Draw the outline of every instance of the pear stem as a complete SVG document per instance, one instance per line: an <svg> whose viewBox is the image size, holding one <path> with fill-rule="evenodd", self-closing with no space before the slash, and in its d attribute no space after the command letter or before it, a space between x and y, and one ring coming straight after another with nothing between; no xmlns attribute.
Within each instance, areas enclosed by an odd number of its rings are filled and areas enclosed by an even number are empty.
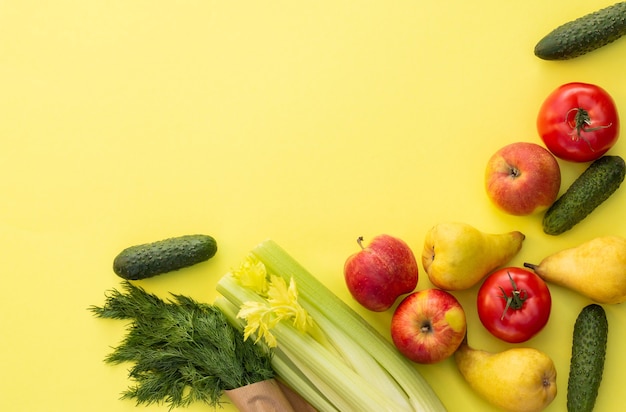
<svg viewBox="0 0 626 412"><path fill-rule="evenodd" d="M533 264L525 262L524 264L523 262L523 266L529 268L534 271L536 271L536 267L537 269L538 265Z"/></svg>
<svg viewBox="0 0 626 412"><path fill-rule="evenodd" d="M363 249L364 249L364 247L362 243L364 240L363 236L359 236L357 239L357 242L359 246Z"/></svg>

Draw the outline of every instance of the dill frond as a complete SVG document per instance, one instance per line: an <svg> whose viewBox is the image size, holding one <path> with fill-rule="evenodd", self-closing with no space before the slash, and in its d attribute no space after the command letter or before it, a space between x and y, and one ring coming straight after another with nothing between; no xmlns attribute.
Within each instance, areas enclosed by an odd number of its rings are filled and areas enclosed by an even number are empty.
<svg viewBox="0 0 626 412"><path fill-rule="evenodd" d="M187 406L197 400L217 407L224 391L275 377L271 364L271 353L250 341L244 341L242 332L233 327L219 309L211 305L197 302L188 296L172 295L172 299L165 301L126 281L121 292L115 289L107 293L104 306L89 306L90 311L99 318L130 320L126 335L120 344L104 358L108 364L133 363L129 371L129 378L135 383L122 394L122 399L134 399L139 404L166 403L170 408Z"/></svg>

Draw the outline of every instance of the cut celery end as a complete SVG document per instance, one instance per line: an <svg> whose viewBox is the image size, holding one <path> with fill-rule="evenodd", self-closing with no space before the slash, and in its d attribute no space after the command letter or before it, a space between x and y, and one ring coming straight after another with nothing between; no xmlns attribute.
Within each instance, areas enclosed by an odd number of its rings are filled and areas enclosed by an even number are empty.
<svg viewBox="0 0 626 412"><path fill-rule="evenodd" d="M331 291L274 241L270 239L263 242L255 247L252 252L266 267L267 271L287 279L293 277L298 287L299 296L310 306L315 308L328 319L332 321L345 331L352 340L361 344L366 351L382 365L404 390L414 410L431 412L446 411L445 407L425 379L421 376L412 363L398 352L395 347L357 313Z"/></svg>

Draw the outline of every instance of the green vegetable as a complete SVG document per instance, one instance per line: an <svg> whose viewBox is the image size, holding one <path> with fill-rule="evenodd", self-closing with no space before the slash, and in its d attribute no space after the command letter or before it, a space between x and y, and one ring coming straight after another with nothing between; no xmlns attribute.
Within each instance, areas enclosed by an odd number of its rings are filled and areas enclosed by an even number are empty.
<svg viewBox="0 0 626 412"><path fill-rule="evenodd" d="M319 410L398 411L445 411L443 404L411 362L397 351L394 346L275 242L269 240L258 245L237 269L226 275L218 282L217 289L222 296L214 302L230 320L244 331L244 337L253 338L260 343L273 347L272 365L279 376L286 380L302 397Z"/></svg>
<svg viewBox="0 0 626 412"><path fill-rule="evenodd" d="M608 323L604 309L600 305L592 304L585 307L578 316L574 327L572 353L567 394L567 406L568 412L589 412L593 410L602 378L605 359L608 334Z"/></svg>
<svg viewBox="0 0 626 412"><path fill-rule="evenodd" d="M546 234L553 235L558 235L570 229L581 221L616 191L623 181L626 173L626 166L624 160L618 156L603 156L592 163L573 183L567 190L546 212L543 219L543 229Z"/></svg>
<svg viewBox="0 0 626 412"><path fill-rule="evenodd" d="M105 305L101 307L93 306L89 308L99 318L131 320L127 336L105 359L105 363L114 364L134 362L128 376L137 383L123 394L122 398L135 399L138 404L167 403L171 408L190 405L193 401L201 401L214 406L219 405L222 392L275 377L271 364L271 353L249 341L244 341L241 332L232 326L221 311L214 306L198 303L188 297L173 294L174 299L166 302L129 282L123 282L124 293L114 290L108 294Z"/></svg>
<svg viewBox="0 0 626 412"><path fill-rule="evenodd" d="M114 258L113 269L116 274L124 279L133 280L144 279L193 265L209 259L214 256L217 251L217 245L215 240L212 236L196 234L198 235L187 235L129 247L121 252Z"/></svg>
<svg viewBox="0 0 626 412"><path fill-rule="evenodd" d="M547 60L564 60L577 57L609 44L626 34L626 2L620 2L561 25L547 35L537 43L534 52L537 57Z"/></svg>

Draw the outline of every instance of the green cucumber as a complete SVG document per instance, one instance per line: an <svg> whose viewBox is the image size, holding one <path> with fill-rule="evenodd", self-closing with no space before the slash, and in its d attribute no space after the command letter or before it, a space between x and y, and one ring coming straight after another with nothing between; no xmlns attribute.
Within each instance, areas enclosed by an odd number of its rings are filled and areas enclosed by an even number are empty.
<svg viewBox="0 0 626 412"><path fill-rule="evenodd" d="M553 235L558 235L570 229L581 221L616 191L623 181L626 173L626 166L624 160L618 156L603 156L593 162L572 184L563 195L556 200L546 212L543 219L543 229L546 234Z"/></svg>
<svg viewBox="0 0 626 412"><path fill-rule="evenodd" d="M190 266L207 260L214 256L217 251L217 244L212 236L197 234L195 235L187 235L129 247L120 252L114 259L113 270L119 276L128 280L144 279Z"/></svg>
<svg viewBox="0 0 626 412"><path fill-rule="evenodd" d="M536 44L534 52L537 57L546 60L565 60L577 57L609 44L626 34L626 2L620 2L561 25L547 35Z"/></svg>
<svg viewBox="0 0 626 412"><path fill-rule="evenodd" d="M567 412L589 412L593 410L596 400L603 373L608 335L608 323L604 309L600 305L590 304L582 309L576 320L574 328L572 350L567 395Z"/></svg>

